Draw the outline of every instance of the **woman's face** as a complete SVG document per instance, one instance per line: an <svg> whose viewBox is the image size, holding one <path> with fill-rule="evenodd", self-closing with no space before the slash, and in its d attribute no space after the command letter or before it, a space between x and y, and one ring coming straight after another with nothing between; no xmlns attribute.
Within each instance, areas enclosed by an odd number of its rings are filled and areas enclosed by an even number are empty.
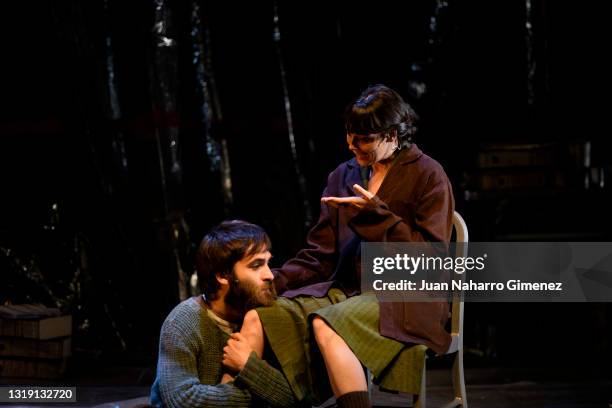
<svg viewBox="0 0 612 408"><path fill-rule="evenodd" d="M397 148L398 144L396 138L385 138L382 133L377 133L364 135L360 135L352 133L347 133L347 140L348 146L355 156L358 163L361 167L370 166L375 163L390 157Z"/></svg>

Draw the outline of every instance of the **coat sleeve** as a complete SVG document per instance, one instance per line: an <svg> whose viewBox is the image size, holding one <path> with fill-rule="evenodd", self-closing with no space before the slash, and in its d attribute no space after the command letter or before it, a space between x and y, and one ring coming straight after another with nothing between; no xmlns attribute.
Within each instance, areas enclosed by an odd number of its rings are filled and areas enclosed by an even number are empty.
<svg viewBox="0 0 612 408"><path fill-rule="evenodd" d="M331 275L337 260L336 241L336 235L334 225L334 220L337 214L337 210L321 204L320 216L317 222L307 235L307 248L300 250L295 257L289 260L281 267L273 271L275 276L274 282L278 293L281 294L287 290L303 287L315 283L326 281ZM328 185L324 191L322 196L330 195L330 184L328 178Z"/></svg>
<svg viewBox="0 0 612 408"><path fill-rule="evenodd" d="M368 205L356 214L349 223L354 232L368 242L449 242L452 228L452 220L454 208L454 200L450 183L442 170L432 172L429 176L424 188L423 192L416 203L411 203L406 205L414 205L414 219L404 219L391 211L386 203L376 196L371 199Z"/></svg>

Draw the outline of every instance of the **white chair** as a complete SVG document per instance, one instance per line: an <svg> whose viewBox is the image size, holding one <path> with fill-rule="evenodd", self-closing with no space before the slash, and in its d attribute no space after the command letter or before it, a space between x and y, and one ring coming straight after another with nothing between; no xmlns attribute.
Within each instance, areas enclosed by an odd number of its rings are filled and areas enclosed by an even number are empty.
<svg viewBox="0 0 612 408"><path fill-rule="evenodd" d="M442 407L449 408L461 406L463 408L468 408L465 383L465 379L463 361L463 356L464 350L463 343L464 303L461 299L460 294L454 293L451 306L451 343L449 349L445 354L454 354L454 360L452 370L454 394L454 399ZM455 257L467 257L469 237L467 226L463 218L455 211L453 217L453 225L456 237L455 241L458 243L465 243L465 245L457 245ZM419 396L418 400L415 404L415 408L426 408L426 360L423 366L423 372Z"/></svg>
<svg viewBox="0 0 612 408"><path fill-rule="evenodd" d="M448 350L444 355L454 354L454 360L452 369L454 394L454 399L442 407L449 408L461 406L463 408L468 408L467 400L463 362L463 335L464 313L464 303L461 299L460 294L454 293L451 305L451 343ZM453 217L453 225L457 243L465 243L465 245L457 245L455 257L466 257L468 250L467 244L469 240L467 225L462 217L455 211ZM418 399L414 405L415 408L426 408L426 365L427 355L426 353L423 368L422 379ZM368 389L372 397L372 387L371 374L368 369L367 373L368 383Z"/></svg>

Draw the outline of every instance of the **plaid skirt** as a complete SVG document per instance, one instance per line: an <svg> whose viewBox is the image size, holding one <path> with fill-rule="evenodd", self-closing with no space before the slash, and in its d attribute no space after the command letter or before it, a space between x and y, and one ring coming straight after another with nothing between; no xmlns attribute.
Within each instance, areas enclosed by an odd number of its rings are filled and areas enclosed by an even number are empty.
<svg viewBox="0 0 612 408"><path fill-rule="evenodd" d="M329 398L332 394L326 369L313 335L310 322L316 314L324 319L345 341L362 364L369 369L373 376L373 382L385 389L414 394L419 392L426 347L421 345L405 344L379 334L379 306L375 294L364 294L348 298L341 290L332 287L325 297L299 296L292 299L280 297L273 306L257 308L263 327L267 343L281 367L297 399L301 401L317 405Z"/></svg>

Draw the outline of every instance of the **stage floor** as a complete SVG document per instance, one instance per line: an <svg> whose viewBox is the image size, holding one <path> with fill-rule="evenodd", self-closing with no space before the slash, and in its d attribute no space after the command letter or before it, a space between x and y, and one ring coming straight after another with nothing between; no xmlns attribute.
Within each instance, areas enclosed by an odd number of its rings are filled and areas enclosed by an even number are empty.
<svg viewBox="0 0 612 408"><path fill-rule="evenodd" d="M597 379L590 373L579 370L569 370L565 373L558 369L528 369L472 368L466 370L468 402L470 408L516 408L612 408L612 379ZM22 407L88 407L111 408L132 408L148 402L149 382L152 377L151 368L142 369L121 367L116 369L115 375L111 369L98 373L102 376L113 375L110 377L97 379L99 385L92 385L93 378L67 379L60 384L77 386L77 404L18 405ZM451 378L449 369L434 368L428 371L428 386L427 405L433 408L442 406L452 398ZM373 394L374 407L401 407L411 406L411 400L409 396L386 393L375 390ZM56 382L1 378L0 382L3 386L10 385L60 385ZM333 399L325 403L321 407L333 406ZM125 385L130 382L140 385Z"/></svg>

